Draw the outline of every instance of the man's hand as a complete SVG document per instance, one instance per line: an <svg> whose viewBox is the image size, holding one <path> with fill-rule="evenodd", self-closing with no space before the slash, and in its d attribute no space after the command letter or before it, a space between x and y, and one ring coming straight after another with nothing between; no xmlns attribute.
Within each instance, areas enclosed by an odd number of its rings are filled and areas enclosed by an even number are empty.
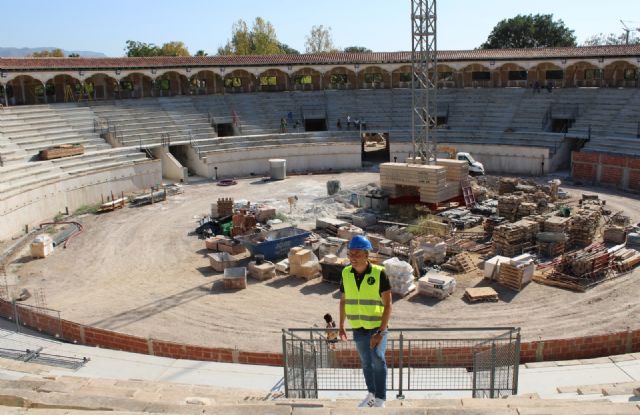
<svg viewBox="0 0 640 415"><path fill-rule="evenodd" d="M371 349L374 349L381 342L383 338L383 334L381 333L375 333L377 334L373 334L370 339L370 345Z"/></svg>
<svg viewBox="0 0 640 415"><path fill-rule="evenodd" d="M348 339L346 332L347 331L343 328L345 327L340 327L339 330L339 336L340 340L345 341L349 340Z"/></svg>

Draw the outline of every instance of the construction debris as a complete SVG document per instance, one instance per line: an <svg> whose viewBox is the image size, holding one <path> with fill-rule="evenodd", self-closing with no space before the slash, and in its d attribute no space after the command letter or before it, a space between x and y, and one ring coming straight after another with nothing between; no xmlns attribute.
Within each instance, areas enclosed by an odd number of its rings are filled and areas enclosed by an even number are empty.
<svg viewBox="0 0 640 415"><path fill-rule="evenodd" d="M611 276L612 264L612 258L610 252L605 247L600 244L593 244L584 249L566 254L558 261L550 275L534 277L534 281L544 284L568 289L579 292L583 292L607 279Z"/></svg>

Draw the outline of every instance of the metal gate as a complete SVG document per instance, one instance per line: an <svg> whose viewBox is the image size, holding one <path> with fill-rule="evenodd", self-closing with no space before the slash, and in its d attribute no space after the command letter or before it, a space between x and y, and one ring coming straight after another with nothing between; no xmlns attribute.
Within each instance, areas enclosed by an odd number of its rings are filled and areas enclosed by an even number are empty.
<svg viewBox="0 0 640 415"><path fill-rule="evenodd" d="M318 395L317 373L318 363L318 356L316 344L312 339L303 339L290 332L284 332L283 337L284 375L286 396L292 398L308 398L317 399Z"/></svg>
<svg viewBox="0 0 640 415"><path fill-rule="evenodd" d="M388 369L387 391L396 391L399 398L403 398L406 391L469 391L473 397L497 397L517 393L518 366L520 358L520 328L499 327L490 328L389 329L386 356ZM283 329L282 341L283 345L285 392L288 398L317 398L319 391L346 391L367 390L354 341L350 339L336 343L327 342L325 329Z"/></svg>

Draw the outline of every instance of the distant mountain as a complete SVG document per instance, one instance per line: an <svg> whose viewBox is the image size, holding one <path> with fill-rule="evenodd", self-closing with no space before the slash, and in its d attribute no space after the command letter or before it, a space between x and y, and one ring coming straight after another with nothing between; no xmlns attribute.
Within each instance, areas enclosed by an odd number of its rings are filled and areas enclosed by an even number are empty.
<svg viewBox="0 0 640 415"><path fill-rule="evenodd" d="M52 50L57 48L55 47L47 47L25 48L4 47L0 47L0 57L24 57L29 56L35 52L40 52L46 50ZM99 52L87 51L73 51L63 50L66 57L67 56L72 53L76 53L83 57L108 57L104 54Z"/></svg>

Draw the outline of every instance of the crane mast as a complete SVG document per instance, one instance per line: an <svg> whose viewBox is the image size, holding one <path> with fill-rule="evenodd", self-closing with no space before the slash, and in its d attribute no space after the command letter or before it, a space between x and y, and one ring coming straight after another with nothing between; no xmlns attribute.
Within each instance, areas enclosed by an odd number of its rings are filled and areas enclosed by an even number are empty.
<svg viewBox="0 0 640 415"><path fill-rule="evenodd" d="M438 76L437 67L436 18L436 0L411 0L412 44L412 140L414 161L426 164L435 164L437 143L436 131L437 119L436 103L437 81Z"/></svg>

